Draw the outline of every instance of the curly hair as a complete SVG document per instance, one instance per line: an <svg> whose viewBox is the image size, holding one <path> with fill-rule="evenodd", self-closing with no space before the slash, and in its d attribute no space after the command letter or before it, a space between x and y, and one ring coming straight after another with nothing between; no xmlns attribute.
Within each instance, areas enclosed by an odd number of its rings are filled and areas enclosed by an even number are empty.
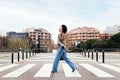
<svg viewBox="0 0 120 80"><path fill-rule="evenodd" d="M65 34L67 31L67 26L63 24L62 26L61 24L62 28L62 32Z"/></svg>

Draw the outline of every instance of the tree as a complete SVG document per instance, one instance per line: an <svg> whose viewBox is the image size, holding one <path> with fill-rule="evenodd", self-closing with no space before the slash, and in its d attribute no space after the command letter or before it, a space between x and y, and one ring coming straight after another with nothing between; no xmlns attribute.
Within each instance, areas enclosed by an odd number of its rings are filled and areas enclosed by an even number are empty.
<svg viewBox="0 0 120 80"><path fill-rule="evenodd" d="M107 42L104 40L100 40L96 41L95 43L93 43L92 47L95 48L107 48L108 46L107 47Z"/></svg>
<svg viewBox="0 0 120 80"><path fill-rule="evenodd" d="M86 47L87 49L91 49L93 44L98 40L96 39L90 39L86 41Z"/></svg>
<svg viewBox="0 0 120 80"><path fill-rule="evenodd" d="M120 48L120 33L113 35L108 41L107 39L107 44L109 48Z"/></svg>
<svg viewBox="0 0 120 80"><path fill-rule="evenodd" d="M76 47L75 43L70 43L69 48L69 50L75 49Z"/></svg>
<svg viewBox="0 0 120 80"><path fill-rule="evenodd" d="M3 49L7 48L8 43L8 39L4 36L0 36L0 48Z"/></svg>
<svg viewBox="0 0 120 80"><path fill-rule="evenodd" d="M81 42L80 44L80 48L86 49L86 43L85 42Z"/></svg>
<svg viewBox="0 0 120 80"><path fill-rule="evenodd" d="M26 50L30 49L29 40L29 39L30 38L26 37L22 39L14 38L8 42L8 48L13 50L16 51L21 47L22 49Z"/></svg>

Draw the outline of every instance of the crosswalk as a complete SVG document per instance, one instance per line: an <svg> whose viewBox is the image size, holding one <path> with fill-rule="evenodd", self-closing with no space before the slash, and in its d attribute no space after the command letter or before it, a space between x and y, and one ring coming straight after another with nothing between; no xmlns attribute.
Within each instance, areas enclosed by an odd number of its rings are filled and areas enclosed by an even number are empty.
<svg viewBox="0 0 120 80"><path fill-rule="evenodd" d="M73 71L72 73L70 68L67 64L63 64L63 66L64 72L66 77L81 77L81 76L77 70L73 73Z"/></svg>
<svg viewBox="0 0 120 80"><path fill-rule="evenodd" d="M18 77L25 72L34 66L36 64L28 64L12 72L7 74L8 75L2 76L5 77Z"/></svg>
<svg viewBox="0 0 120 80"><path fill-rule="evenodd" d="M45 64L35 75L34 77L50 77L52 66L52 64Z"/></svg>
<svg viewBox="0 0 120 80"><path fill-rule="evenodd" d="M76 72L72 72L72 71L68 65L64 63L62 63L62 71L61 71L64 75L66 77L79 77L79 78L87 76L84 74L83 76L82 71L87 70L86 71L90 72L90 74L94 75L96 77L110 78L114 78L115 77L120 76L120 64L117 63L113 65L114 64L93 64L95 65L88 63L79 63L79 65L77 66L77 70L74 71ZM28 63L30 64L23 64L25 65L17 64L10 64L8 65L0 64L1 65L0 68L0 74L2 74L2 72L9 70L12 68L16 68L15 69L10 71L11 72L7 71L9 72L4 74L5 75L0 76L2 78L15 78L25 75L24 73L36 67L37 64L32 64ZM43 64L40 68L39 66L39 70L37 67L37 70L32 77L34 78L41 77L51 77L51 75L52 63L48 63L50 64ZM80 69L84 69L81 71L81 70L78 69L80 68L79 67L83 67L81 68ZM58 73L59 75L59 71L58 69ZM107 71L108 69L110 71ZM104 68L103 70L101 69ZM107 70L105 70L106 68ZM96 65L98 66L95 66ZM114 74L115 73L117 74Z"/></svg>
<svg viewBox="0 0 120 80"><path fill-rule="evenodd" d="M95 75L99 77L115 77L110 74L104 71L93 66L88 64L79 64L89 71Z"/></svg>

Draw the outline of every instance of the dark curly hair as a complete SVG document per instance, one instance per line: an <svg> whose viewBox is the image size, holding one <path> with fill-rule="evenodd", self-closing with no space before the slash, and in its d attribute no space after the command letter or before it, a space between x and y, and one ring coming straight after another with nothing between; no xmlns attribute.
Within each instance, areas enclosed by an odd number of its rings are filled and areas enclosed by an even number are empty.
<svg viewBox="0 0 120 80"><path fill-rule="evenodd" d="M62 28L62 32L65 34L67 31L67 26L63 24L62 26L61 24Z"/></svg>

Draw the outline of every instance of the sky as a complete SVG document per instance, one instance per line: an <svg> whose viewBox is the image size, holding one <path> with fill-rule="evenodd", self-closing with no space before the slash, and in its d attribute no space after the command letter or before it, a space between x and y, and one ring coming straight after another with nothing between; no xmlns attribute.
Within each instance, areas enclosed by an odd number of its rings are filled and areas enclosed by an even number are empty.
<svg viewBox="0 0 120 80"><path fill-rule="evenodd" d="M48 30L52 35L52 39L56 41L57 39L58 30L60 25L63 24L67 25L68 29L68 31L75 28L80 27L86 26L91 27L98 28L102 34L103 30L104 31L107 26L119 25L120 23L120 0L0 0L0 34L5 34L6 32L13 31L20 32L24 29L33 27L38 28L43 28Z"/></svg>

